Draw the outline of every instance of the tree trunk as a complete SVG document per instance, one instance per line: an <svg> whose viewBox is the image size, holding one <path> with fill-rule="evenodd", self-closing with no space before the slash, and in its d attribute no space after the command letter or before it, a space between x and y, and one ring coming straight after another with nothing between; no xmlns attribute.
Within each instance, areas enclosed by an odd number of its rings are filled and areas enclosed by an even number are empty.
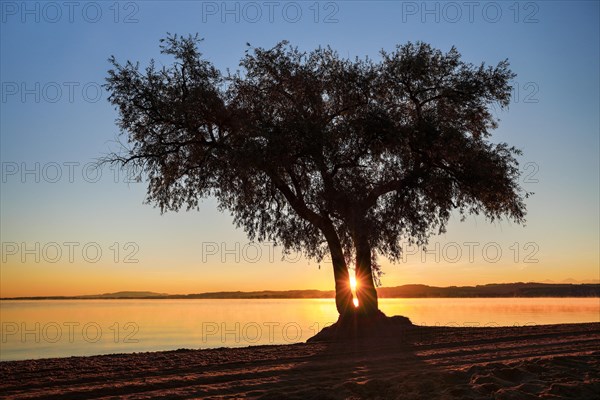
<svg viewBox="0 0 600 400"><path fill-rule="evenodd" d="M336 306L337 310L341 317L343 317L354 313L354 309L353 298L350 286L349 275L348 269L343 252L342 247L336 232L330 225L322 231L328 243L332 260L334 273Z"/></svg>
<svg viewBox="0 0 600 400"><path fill-rule="evenodd" d="M343 317L354 313L354 308L353 297L350 286L349 275L348 269L342 254L342 262L337 261L332 258L333 263L335 284L336 300L336 308L341 317Z"/></svg>
<svg viewBox="0 0 600 400"><path fill-rule="evenodd" d="M357 285L356 294L359 302L357 312L361 314L370 315L374 315L378 313L378 303L377 292L374 283L372 271L371 247L366 236L359 233L354 239L356 251L356 277Z"/></svg>

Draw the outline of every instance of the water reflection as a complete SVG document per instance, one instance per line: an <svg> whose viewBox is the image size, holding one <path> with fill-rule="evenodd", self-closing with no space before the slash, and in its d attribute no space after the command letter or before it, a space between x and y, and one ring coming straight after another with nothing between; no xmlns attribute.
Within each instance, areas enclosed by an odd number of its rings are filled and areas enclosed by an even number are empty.
<svg viewBox="0 0 600 400"><path fill-rule="evenodd" d="M302 342L338 318L334 299L300 299L262 300L116 300L6 301L0 302L2 328L0 360L5 360L128 352L166 350L184 348L236 347L263 344L280 344ZM600 298L543 298L461 299L380 299L380 309L388 315L404 315L419 325L482 326L503 326L587 322L600 322Z"/></svg>

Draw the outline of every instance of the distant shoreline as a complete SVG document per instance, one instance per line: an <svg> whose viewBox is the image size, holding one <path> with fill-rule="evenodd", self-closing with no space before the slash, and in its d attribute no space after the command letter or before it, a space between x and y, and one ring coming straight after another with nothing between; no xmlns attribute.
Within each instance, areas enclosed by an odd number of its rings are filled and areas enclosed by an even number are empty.
<svg viewBox="0 0 600 400"><path fill-rule="evenodd" d="M535 283L510 283L506 284L491 284L472 286L461 286L439 287L415 284L392 287L382 287L377 289L380 298L507 298L511 297L528 298L571 297L600 297L600 284L557 284ZM29 296L0 298L0 300L69 300L130 299L134 300L149 299L278 299L334 299L334 291L305 290L272 291L271 290L246 292L236 291L210 292L184 295L133 291L109 293L94 295L66 296Z"/></svg>

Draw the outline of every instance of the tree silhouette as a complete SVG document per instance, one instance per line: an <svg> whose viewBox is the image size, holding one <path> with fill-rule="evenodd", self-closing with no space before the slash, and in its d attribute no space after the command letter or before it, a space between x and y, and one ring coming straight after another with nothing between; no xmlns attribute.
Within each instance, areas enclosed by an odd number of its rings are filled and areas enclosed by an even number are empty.
<svg viewBox="0 0 600 400"><path fill-rule="evenodd" d="M299 251L320 261L328 252L333 263L337 309L341 316L379 313L375 284L381 271L375 261L379 255L396 262L402 254L401 238L409 244L425 245L432 233L443 232L453 209L462 216L480 213L491 220L504 217L523 223L527 193L518 186L518 150L503 143L492 143L489 136L498 123L491 110L509 106L512 74L506 60L494 67L464 63L455 48L444 54L425 43L405 44L388 53L382 50L380 60L344 59L329 47L303 52L283 41L270 49L250 48L240 62L241 72L223 74L198 52L199 37L170 35L161 41L161 53L175 57L172 66L157 68L153 60L145 70L133 63L119 64L113 56L107 82L111 102L119 109L118 125L128 138L127 150L107 157L107 161L134 164L148 175L147 202L158 205L162 211L196 208L201 197L215 196L221 209L231 211L237 226L243 228L251 240L273 240L289 251ZM354 306L349 283L349 266L353 264L356 272L358 307Z"/></svg>

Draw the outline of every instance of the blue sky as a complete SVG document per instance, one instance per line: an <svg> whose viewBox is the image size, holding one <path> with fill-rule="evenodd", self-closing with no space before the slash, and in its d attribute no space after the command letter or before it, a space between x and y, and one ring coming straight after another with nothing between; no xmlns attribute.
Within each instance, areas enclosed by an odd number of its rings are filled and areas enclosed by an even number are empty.
<svg viewBox="0 0 600 400"><path fill-rule="evenodd" d="M536 194L527 202L529 211L526 228L505 222L490 224L478 218L452 222L446 235L431 239L440 246L437 253L407 255L406 263L385 266L384 286L421 282L434 285L469 284L505 281L587 280L600 279L599 262L599 2L395 2L389 1L287 2L115 1L100 2L1 2L0 44L2 93L0 118L2 175L1 206L3 254L0 286L3 296L27 294L75 294L92 291L151 290L178 293L237 289L332 288L332 274L326 263L319 269L314 261L282 262L280 249L273 258L265 245L257 259L247 253L237 263L234 255L206 254L213 242L221 249L243 249L248 242L243 231L233 228L230 215L217 212L214 200L206 199L198 212L161 215L157 209L143 204L145 189L142 183L127 183L123 175L105 168L97 181L93 171L84 168L114 147L119 132L114 123L117 114L98 87L105 82L109 56L146 62L152 57L166 64L170 60L159 55L158 40L167 33L198 33L206 39L201 46L204 56L221 69L236 69L248 42L257 47L269 47L284 39L306 50L329 44L344 56L377 58L380 49L392 50L396 44L420 40L446 51L454 44L468 62L494 64L508 57L515 73L515 98L509 109L497 112L501 121L493 140L504 141L523 149L524 188ZM92 242L103 252L98 262L92 262L79 250ZM38 243L40 260L23 252L27 247L35 250ZM136 263L123 263L127 252L134 252ZM78 243L70 260L66 243ZM470 242L477 242L472 261L468 256ZM492 252L499 248L503 254L496 262Z"/></svg>

